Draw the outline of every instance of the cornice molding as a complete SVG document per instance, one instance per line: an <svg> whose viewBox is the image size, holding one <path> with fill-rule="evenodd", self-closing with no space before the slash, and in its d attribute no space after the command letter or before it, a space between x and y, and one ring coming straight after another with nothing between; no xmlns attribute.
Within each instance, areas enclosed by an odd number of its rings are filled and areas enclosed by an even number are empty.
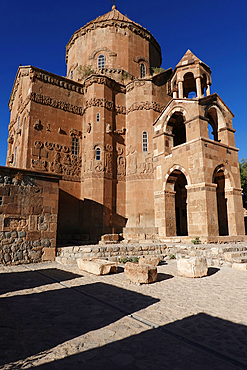
<svg viewBox="0 0 247 370"><path fill-rule="evenodd" d="M161 48L159 44L150 32L139 25L124 21L110 20L105 20L105 21L89 23L90 24L86 25L74 33L66 46L66 65L68 61L68 54L70 49L78 38L85 35L90 32L96 30L97 28L101 28L113 27L126 29L127 28L132 32L136 34L150 42L160 54L161 57Z"/></svg>

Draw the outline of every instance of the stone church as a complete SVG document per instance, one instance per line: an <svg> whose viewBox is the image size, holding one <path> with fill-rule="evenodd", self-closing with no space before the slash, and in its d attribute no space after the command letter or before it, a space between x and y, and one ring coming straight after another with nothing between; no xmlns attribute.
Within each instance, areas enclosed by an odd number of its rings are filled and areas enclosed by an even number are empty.
<svg viewBox="0 0 247 370"><path fill-rule="evenodd" d="M105 234L120 235L126 240L159 240L180 236L192 238L198 236L210 241L224 236L239 237L245 234L237 149L235 145L231 111L216 93L211 94L211 69L188 49L174 69L165 70L160 68L162 61L160 45L148 30L123 15L113 5L112 10L88 23L72 35L66 47L67 77L62 77L32 66L19 66L9 103L11 113L6 167L1 168L1 214L2 230L11 232L25 229L27 239L51 247L73 243L97 243ZM24 200L30 207L18 206Z"/></svg>

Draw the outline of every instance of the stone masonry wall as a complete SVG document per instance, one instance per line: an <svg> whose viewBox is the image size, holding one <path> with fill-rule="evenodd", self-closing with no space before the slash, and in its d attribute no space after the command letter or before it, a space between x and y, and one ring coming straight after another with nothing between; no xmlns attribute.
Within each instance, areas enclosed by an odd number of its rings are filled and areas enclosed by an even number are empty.
<svg viewBox="0 0 247 370"><path fill-rule="evenodd" d="M44 260L54 260L56 248L58 202L59 187L58 189L59 176L51 176L23 170L0 167L0 264L15 264L37 262Z"/></svg>

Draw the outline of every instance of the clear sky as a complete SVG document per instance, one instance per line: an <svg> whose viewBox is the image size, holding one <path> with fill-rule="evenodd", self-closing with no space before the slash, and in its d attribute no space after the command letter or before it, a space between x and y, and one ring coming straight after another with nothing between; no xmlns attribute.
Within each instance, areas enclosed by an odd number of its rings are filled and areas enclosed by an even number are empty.
<svg viewBox="0 0 247 370"><path fill-rule="evenodd" d="M163 60L162 66L166 69L175 67L188 49L189 49L212 69L212 82L211 93L217 92L234 114L233 126L236 130L236 146L240 149L239 158L247 158L246 127L247 122L245 110L247 106L247 79L246 75L247 45L247 0L191 0L157 1L115 0L118 10L150 31L161 45ZM0 165L5 165L7 144L9 118L8 103L16 73L19 65L32 65L59 75L66 76L65 47L72 34L81 27L98 16L110 11L112 4L110 0L96 0L92 1L78 0L37 0L33 1L27 0L18 1L0 0L1 8L0 34L1 38L0 68L1 72L0 103Z"/></svg>

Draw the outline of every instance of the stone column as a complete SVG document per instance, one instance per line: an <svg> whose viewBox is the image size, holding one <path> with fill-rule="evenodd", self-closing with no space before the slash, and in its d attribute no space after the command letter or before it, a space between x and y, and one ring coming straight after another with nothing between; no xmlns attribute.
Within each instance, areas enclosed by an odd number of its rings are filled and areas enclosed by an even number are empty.
<svg viewBox="0 0 247 370"><path fill-rule="evenodd" d="M200 98L202 97L201 80L199 76L197 79L196 77L196 83L197 97Z"/></svg>
<svg viewBox="0 0 247 370"><path fill-rule="evenodd" d="M177 98L177 91L173 91L173 98Z"/></svg>
<svg viewBox="0 0 247 370"><path fill-rule="evenodd" d="M210 91L210 86L208 83L206 91L206 96L209 96L211 92Z"/></svg>
<svg viewBox="0 0 247 370"><path fill-rule="evenodd" d="M188 236L218 236L219 232L217 212L217 204L216 189L217 185L212 183L200 183L186 186L187 192L187 198Z"/></svg>
<svg viewBox="0 0 247 370"><path fill-rule="evenodd" d="M182 98L183 98L183 82L181 81L178 82L178 87L179 93L178 95L180 95L177 97Z"/></svg>

